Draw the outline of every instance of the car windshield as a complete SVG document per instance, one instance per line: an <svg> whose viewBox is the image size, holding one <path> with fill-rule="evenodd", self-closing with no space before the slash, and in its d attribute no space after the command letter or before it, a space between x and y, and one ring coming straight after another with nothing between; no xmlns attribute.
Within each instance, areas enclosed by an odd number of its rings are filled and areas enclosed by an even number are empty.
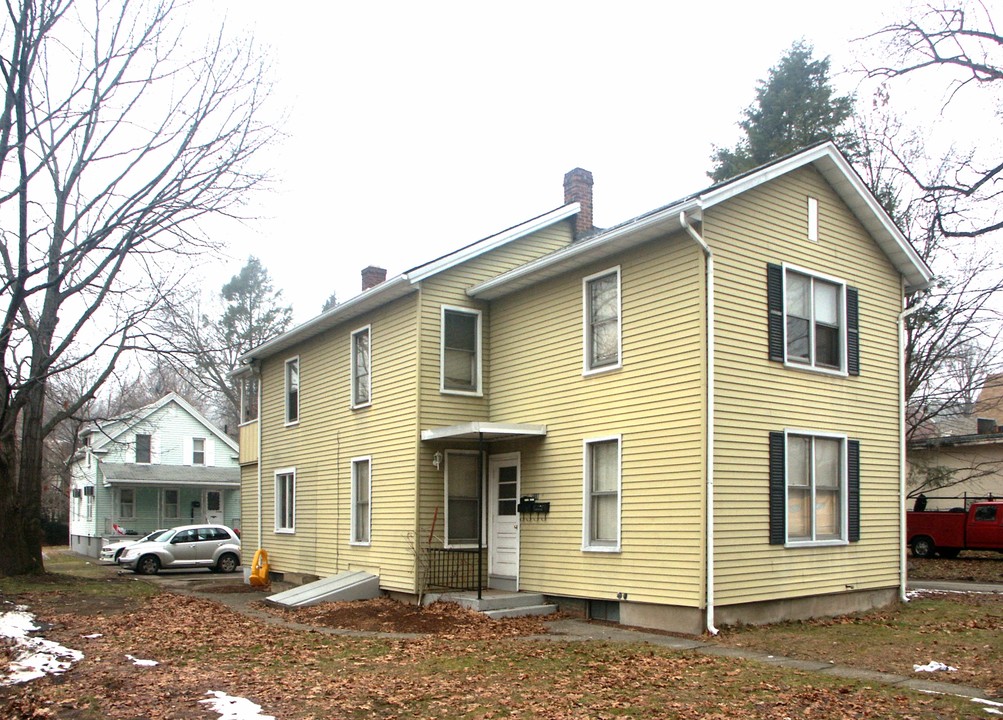
<svg viewBox="0 0 1003 720"><path fill-rule="evenodd" d="M156 530L144 537L138 542L150 542L157 541L164 538L171 530L165 529L159 529L161 530Z"/></svg>

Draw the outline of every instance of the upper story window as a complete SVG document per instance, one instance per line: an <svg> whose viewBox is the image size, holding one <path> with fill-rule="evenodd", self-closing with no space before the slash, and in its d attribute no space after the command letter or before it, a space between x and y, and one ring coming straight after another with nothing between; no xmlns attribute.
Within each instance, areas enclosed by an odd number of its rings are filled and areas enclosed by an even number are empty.
<svg viewBox="0 0 1003 720"><path fill-rule="evenodd" d="M841 281L782 265L768 265L769 345L769 358L793 366L840 374L859 375L859 363L858 292Z"/></svg>
<svg viewBox="0 0 1003 720"><path fill-rule="evenodd" d="M584 469L583 549L597 551L618 551L620 547L620 436L585 441Z"/></svg>
<svg viewBox="0 0 1003 720"><path fill-rule="evenodd" d="M244 375L240 381L240 422L243 423L252 421L257 419L258 415L258 394L259 390L258 377L254 375Z"/></svg>
<svg viewBox="0 0 1003 720"><path fill-rule="evenodd" d="M352 407L358 407L368 406L371 402L371 353L370 344L371 330L368 326L352 333L351 338L351 371L352 393Z"/></svg>
<svg viewBox="0 0 1003 720"><path fill-rule="evenodd" d="M135 463L150 464L152 461L152 436L149 434L137 434L135 437Z"/></svg>
<svg viewBox="0 0 1003 720"><path fill-rule="evenodd" d="M300 412L300 372L299 357L287 359L285 365L285 424L293 424L299 422Z"/></svg>
<svg viewBox="0 0 1003 720"><path fill-rule="evenodd" d="M441 390L448 392L475 394L481 394L481 313L475 310L447 307L443 307L441 326Z"/></svg>
<svg viewBox="0 0 1003 720"><path fill-rule="evenodd" d="M588 373L618 368L621 364L621 338L620 269L619 267L585 278L583 282L584 302L584 372Z"/></svg>
<svg viewBox="0 0 1003 720"><path fill-rule="evenodd" d="M206 465L206 439L204 438L196 437L192 439L192 465Z"/></svg>
<svg viewBox="0 0 1003 720"><path fill-rule="evenodd" d="M770 544L831 544L858 541L860 534L859 490L860 482L860 443L843 435L798 431L770 432Z"/></svg>

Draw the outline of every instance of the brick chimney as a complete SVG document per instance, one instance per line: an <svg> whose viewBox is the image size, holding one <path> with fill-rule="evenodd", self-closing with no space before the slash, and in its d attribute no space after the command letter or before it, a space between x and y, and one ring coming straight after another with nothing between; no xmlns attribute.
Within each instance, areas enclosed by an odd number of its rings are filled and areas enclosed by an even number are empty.
<svg viewBox="0 0 1003 720"><path fill-rule="evenodd" d="M373 287L382 283L386 280L387 270L376 266L368 266L361 271L362 285L362 290L365 291Z"/></svg>
<svg viewBox="0 0 1003 720"><path fill-rule="evenodd" d="M564 180L564 198L565 204L578 202L582 208L575 219L574 230L574 239L578 239L592 232L594 228L593 223L593 177L590 171L580 168L576 168L566 173Z"/></svg>

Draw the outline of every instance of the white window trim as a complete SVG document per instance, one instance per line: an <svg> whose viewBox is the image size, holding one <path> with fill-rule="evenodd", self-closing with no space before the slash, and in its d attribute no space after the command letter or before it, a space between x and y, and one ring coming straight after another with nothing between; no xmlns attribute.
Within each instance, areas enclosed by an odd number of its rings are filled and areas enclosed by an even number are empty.
<svg viewBox="0 0 1003 720"><path fill-rule="evenodd" d="M360 456L351 458L351 510L350 533L350 545L367 547L372 545L372 493L373 469L372 456ZM356 515L357 493L357 470L358 464L363 462L367 463L369 471L367 506L368 510L368 518L369 538L365 540L356 540Z"/></svg>
<svg viewBox="0 0 1003 720"><path fill-rule="evenodd" d="M445 450L445 469L443 478L444 496L444 525L443 546L447 549L477 549L477 543L449 543L449 455L463 455L478 456L478 450ZM485 491L485 479L484 474L486 463L482 463L482 476L480 480L480 489L481 505L480 509L482 513L481 522L481 549L485 548L487 544L486 531L486 524L484 514L486 510L486 504L483 500Z"/></svg>
<svg viewBox="0 0 1003 720"><path fill-rule="evenodd" d="M847 319L846 298L847 282L841 279L791 264L782 263L782 281L784 366L789 369L829 375L840 377L848 377ZM815 364L814 360L809 364L788 359L787 324L787 275L788 271L796 273L839 286L839 305L840 331L839 335L840 349L840 369L822 367ZM814 345L810 342L810 349L814 356ZM810 321L813 326L814 317Z"/></svg>
<svg viewBox="0 0 1003 720"><path fill-rule="evenodd" d="M621 553L622 525L622 434L606 436L588 438L583 441L583 488L582 551L586 552L609 553ZM591 537L591 466L589 449L591 445L615 440L617 444L617 536L615 545L592 544Z"/></svg>
<svg viewBox="0 0 1003 720"><path fill-rule="evenodd" d="M350 335L350 346L349 350L350 366L350 380L351 384L350 389L351 409L361 409L372 405L372 360L373 356L372 345L372 337L371 324L354 330ZM363 333L368 333L369 363L369 372L367 385L368 395L368 399L363 402L357 402L356 395L356 348L355 340L357 336Z"/></svg>
<svg viewBox="0 0 1003 720"><path fill-rule="evenodd" d="M286 359L283 366L284 390L283 400L284 424L287 427L298 425L301 417L302 373L302 368L299 355ZM297 366L297 372L298 382L296 400L296 420L289 420L290 413L289 394L289 365L295 362Z"/></svg>
<svg viewBox="0 0 1003 720"><path fill-rule="evenodd" d="M583 376L590 376L620 369L623 363L623 354L622 331L623 326L622 307L621 266L618 265L582 278L582 323L583 331L582 340ZM592 281L615 273L616 280L617 306L617 363L592 368L590 364L591 360L590 346L591 334L589 284Z"/></svg>
<svg viewBox="0 0 1003 720"><path fill-rule="evenodd" d="M295 467L278 468L274 472L273 510L274 532L277 534L295 534L296 518L297 471ZM292 527L279 527L278 520L278 488L279 476L291 475L293 486L292 509Z"/></svg>
<svg viewBox="0 0 1003 720"><path fill-rule="evenodd" d="M439 360L440 374L440 393L445 394L478 397L483 396L483 361L482 344L483 328L481 311L473 308L448 305L442 305L440 311L440 356ZM476 345L475 352L476 390L467 390L445 387L445 318L448 311L476 316Z"/></svg>
<svg viewBox="0 0 1003 720"><path fill-rule="evenodd" d="M788 470L789 446L788 439L791 435L841 440L841 446L840 507L840 538L821 540L792 540L785 536L785 547L793 548L806 547L844 546L849 544L848 535L849 518L848 497L848 486L849 482L848 467L848 449L849 435L827 431L823 431L794 428L784 428L784 511L786 516L789 500ZM811 486L813 500L812 504L814 517L814 492L815 486L813 481ZM789 523L785 522L785 535L789 530Z"/></svg>

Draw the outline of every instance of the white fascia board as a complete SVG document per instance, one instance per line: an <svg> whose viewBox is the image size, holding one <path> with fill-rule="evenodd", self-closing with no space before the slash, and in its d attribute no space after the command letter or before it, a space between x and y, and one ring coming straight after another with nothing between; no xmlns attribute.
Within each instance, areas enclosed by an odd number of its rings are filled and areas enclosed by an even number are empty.
<svg viewBox="0 0 1003 720"><path fill-rule="evenodd" d="M570 270L583 266L596 260L649 240L658 235L680 229L679 214L684 211L699 220L702 216L699 203L691 199L667 207L586 239L576 242L468 289L467 296L489 300L494 299Z"/></svg>
<svg viewBox="0 0 1003 720"><path fill-rule="evenodd" d="M489 439L502 437L507 438L519 436L530 437L541 437L547 435L547 425L537 425L518 423L481 422L479 421L421 431L421 441L428 441L458 439L475 439L479 436Z"/></svg>
<svg viewBox="0 0 1003 720"><path fill-rule="evenodd" d="M520 238L531 234L580 213L580 203L575 202L561 207L495 235L491 236L412 271L408 275L412 282L418 282L468 260Z"/></svg>
<svg viewBox="0 0 1003 720"><path fill-rule="evenodd" d="M916 290L928 286L934 274L880 205L864 182L833 143L828 142L777 162L737 180L712 189L700 196L701 206L709 208L811 163L821 173L875 238L883 250L906 280L908 290Z"/></svg>

